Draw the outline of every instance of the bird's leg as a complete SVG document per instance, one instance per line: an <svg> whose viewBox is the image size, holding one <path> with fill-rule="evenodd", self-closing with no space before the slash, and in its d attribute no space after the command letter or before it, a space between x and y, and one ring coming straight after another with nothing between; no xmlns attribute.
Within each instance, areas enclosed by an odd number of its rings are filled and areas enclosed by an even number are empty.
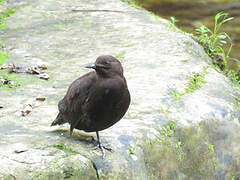
<svg viewBox="0 0 240 180"><path fill-rule="evenodd" d="M70 128L70 137L72 137L74 127L73 129L73 127L71 123Z"/></svg>
<svg viewBox="0 0 240 180"><path fill-rule="evenodd" d="M98 142L98 146L100 149L102 153L102 157L104 157L105 153L104 155L103 147L101 143L100 138L98 131L96 131L97 138Z"/></svg>
<svg viewBox="0 0 240 180"><path fill-rule="evenodd" d="M100 149L102 153L102 157L104 157L105 153L104 155L104 149L108 150L108 151L112 152L112 149L110 148L108 148L102 145L100 138L99 133L100 132L96 131L97 139L97 143L96 140L94 138L92 139L93 143L96 147L94 149L100 148L98 149Z"/></svg>

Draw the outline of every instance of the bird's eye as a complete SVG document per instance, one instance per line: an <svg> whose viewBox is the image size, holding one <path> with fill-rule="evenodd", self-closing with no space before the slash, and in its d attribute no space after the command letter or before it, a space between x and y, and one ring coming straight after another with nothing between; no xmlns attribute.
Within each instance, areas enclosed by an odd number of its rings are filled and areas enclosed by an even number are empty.
<svg viewBox="0 0 240 180"><path fill-rule="evenodd" d="M106 65L110 64L110 61L105 61L104 64L108 64Z"/></svg>

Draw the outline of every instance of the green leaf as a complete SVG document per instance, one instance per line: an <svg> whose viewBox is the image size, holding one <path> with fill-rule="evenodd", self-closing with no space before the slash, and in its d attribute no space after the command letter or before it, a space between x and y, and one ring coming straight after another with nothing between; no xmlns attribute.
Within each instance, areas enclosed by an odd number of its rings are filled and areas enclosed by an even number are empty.
<svg viewBox="0 0 240 180"><path fill-rule="evenodd" d="M221 43L219 44L227 44L227 42L223 40L218 41Z"/></svg>
<svg viewBox="0 0 240 180"><path fill-rule="evenodd" d="M225 39L226 37L226 35L224 34L220 34L216 36L221 39Z"/></svg>
<svg viewBox="0 0 240 180"><path fill-rule="evenodd" d="M230 21L234 19L234 17L230 17L222 21L222 24L228 22L226 21Z"/></svg>
<svg viewBox="0 0 240 180"><path fill-rule="evenodd" d="M0 31L2 31L5 27L6 29L6 24L2 23L4 24L0 24Z"/></svg>
<svg viewBox="0 0 240 180"><path fill-rule="evenodd" d="M171 15L170 19L173 24L177 23L178 21L179 23L179 20L172 16Z"/></svg>
<svg viewBox="0 0 240 180"><path fill-rule="evenodd" d="M6 60L9 58L8 53L4 51L0 50L0 65L2 65L5 61Z"/></svg>
<svg viewBox="0 0 240 180"><path fill-rule="evenodd" d="M224 34L228 39L230 42L231 44L232 42L232 41L228 34L224 32Z"/></svg>
<svg viewBox="0 0 240 180"><path fill-rule="evenodd" d="M207 141L206 143L208 146L209 150L213 153L214 153L214 146Z"/></svg>
<svg viewBox="0 0 240 180"><path fill-rule="evenodd" d="M227 52L226 57L229 57L230 53L232 49L232 44L231 44Z"/></svg>

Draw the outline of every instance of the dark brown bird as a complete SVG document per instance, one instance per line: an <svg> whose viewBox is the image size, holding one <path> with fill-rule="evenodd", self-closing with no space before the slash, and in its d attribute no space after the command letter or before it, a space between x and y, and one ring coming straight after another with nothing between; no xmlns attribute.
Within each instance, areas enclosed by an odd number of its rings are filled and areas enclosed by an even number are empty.
<svg viewBox="0 0 240 180"><path fill-rule="evenodd" d="M59 113L56 118L52 123L51 126L63 124L67 122L70 124L70 136L72 135L73 129L83 130L87 132L96 132L98 141L98 146L103 154L103 147L101 143L98 131L100 131L110 127L120 120L124 115L129 107L130 101L130 93L129 93L126 81L123 75L123 69L121 63L117 59L112 56L108 55L104 55L97 58L96 62L93 64L87 65L86 68L91 68L96 70L84 75L77 79L70 85L66 94L63 99L59 101L58 105Z"/></svg>

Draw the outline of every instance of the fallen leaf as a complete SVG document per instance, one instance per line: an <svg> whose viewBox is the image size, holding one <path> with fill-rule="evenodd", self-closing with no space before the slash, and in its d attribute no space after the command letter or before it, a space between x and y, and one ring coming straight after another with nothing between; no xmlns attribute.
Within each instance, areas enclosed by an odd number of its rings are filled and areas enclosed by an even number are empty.
<svg viewBox="0 0 240 180"><path fill-rule="evenodd" d="M33 74L41 74L42 73L40 69L38 67L34 66L29 68L26 70L26 73Z"/></svg>
<svg viewBox="0 0 240 180"><path fill-rule="evenodd" d="M0 84L3 84L14 85L14 82L10 80L2 78L1 76L0 78Z"/></svg>
<svg viewBox="0 0 240 180"><path fill-rule="evenodd" d="M28 103L27 106L29 106L33 108L35 107L35 103L34 102L32 103Z"/></svg>
<svg viewBox="0 0 240 180"><path fill-rule="evenodd" d="M45 64L41 64L43 65L39 65L38 68L40 68L44 70L47 69L47 65Z"/></svg>
<svg viewBox="0 0 240 180"><path fill-rule="evenodd" d="M39 97L35 99L38 101L45 101L47 99L43 97Z"/></svg>
<svg viewBox="0 0 240 180"><path fill-rule="evenodd" d="M5 84L6 80L5 79L0 77L0 84Z"/></svg>
<svg viewBox="0 0 240 180"><path fill-rule="evenodd" d="M8 69L9 73L15 72L13 73L25 73L25 70L24 69L20 67L15 65L16 64L9 64L8 67L9 71Z"/></svg>
<svg viewBox="0 0 240 180"><path fill-rule="evenodd" d="M46 73L41 73L43 74L39 74L38 77L41 79L48 80L49 79L49 75Z"/></svg>
<svg viewBox="0 0 240 180"><path fill-rule="evenodd" d="M27 115L32 111L34 106L35 106L34 103L30 103L32 104L27 104L25 108L23 108L25 109L20 112L22 112L22 116L26 116Z"/></svg>
<svg viewBox="0 0 240 180"><path fill-rule="evenodd" d="M26 109L20 112L22 112L22 116L25 116L29 114L32 110L33 109L28 108L30 109L24 108Z"/></svg>
<svg viewBox="0 0 240 180"><path fill-rule="evenodd" d="M1 67L0 65L0 70L7 69L9 66L5 64L4 63Z"/></svg>
<svg viewBox="0 0 240 180"><path fill-rule="evenodd" d="M20 143L16 143L15 145L14 143L14 150L15 148L14 152L16 153L20 153L28 151L28 147L25 145Z"/></svg>
<svg viewBox="0 0 240 180"><path fill-rule="evenodd" d="M26 150L15 150L14 152L19 154L20 153L28 151Z"/></svg>
<svg viewBox="0 0 240 180"><path fill-rule="evenodd" d="M22 115L23 116L27 116L30 112L34 111L32 110L42 104L42 102L46 100L46 98L44 97L38 97L36 98L34 99L36 100L30 100L27 102L26 103L24 109L21 111Z"/></svg>

